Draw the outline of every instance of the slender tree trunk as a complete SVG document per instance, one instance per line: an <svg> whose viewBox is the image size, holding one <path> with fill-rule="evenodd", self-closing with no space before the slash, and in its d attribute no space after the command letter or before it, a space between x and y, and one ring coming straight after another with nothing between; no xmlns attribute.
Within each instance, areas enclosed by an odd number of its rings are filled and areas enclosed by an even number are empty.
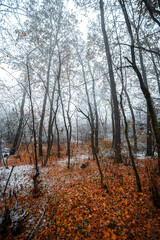
<svg viewBox="0 0 160 240"><path fill-rule="evenodd" d="M114 111L113 101L111 97L111 110L112 124L112 148L115 148L116 147L115 142L115 124Z"/></svg>
<svg viewBox="0 0 160 240"><path fill-rule="evenodd" d="M153 156L152 143L151 125L151 123L150 125L151 119L148 107L147 105L147 155L149 156ZM138 49L139 53L140 63L142 72L143 80L145 84L146 88L148 88L148 83L147 79L146 70L144 64L142 52L140 49ZM140 43L138 29L136 29L137 39L138 48L139 47L140 47Z"/></svg>
<svg viewBox="0 0 160 240"><path fill-rule="evenodd" d="M92 126L92 123L90 117L85 114L80 108L79 111L80 112L85 116L89 123L91 128L91 142L92 151L94 159L96 159L96 161L98 168L100 176L101 182L101 186L106 188L108 192L108 189L106 185L105 186L103 181L104 179L100 164L97 154L95 147L94 140L94 138L92 136L94 133L94 126Z"/></svg>
<svg viewBox="0 0 160 240"><path fill-rule="evenodd" d="M64 106L62 98L62 95L60 83L60 79L58 79L58 89L61 103L62 109L63 118L66 132L67 138L67 148L68 164L68 170L70 167L70 149L71 133L71 120L69 116L70 100L71 100L70 87L70 81L68 78L69 82L69 99L68 103L67 116L69 126L67 126L67 122L66 119ZM59 63L61 66L62 62L61 64L61 58L59 54Z"/></svg>
<svg viewBox="0 0 160 240"><path fill-rule="evenodd" d="M20 115L19 123L18 127L14 140L14 142L10 150L10 155L16 154L14 153L16 152L18 145L21 134L23 122L24 116L24 108L26 93L25 89L24 88L23 95L21 104Z"/></svg>
<svg viewBox="0 0 160 240"><path fill-rule="evenodd" d="M47 98L49 90L50 74L51 65L53 54L53 50L50 54L48 62L47 80L45 93L44 96L42 111L41 119L40 120L39 135L39 156L43 156L43 151L42 146L43 140L42 142L43 129L43 125L45 114L46 105L47 101Z"/></svg>
<svg viewBox="0 0 160 240"><path fill-rule="evenodd" d="M121 99L120 103L122 111L123 117L124 117L125 127L125 135L129 151L129 154L132 164L136 179L137 184L138 192L142 192L141 184L138 172L135 164L134 155L133 155L131 146L130 141L128 135L128 125L124 110L122 102L122 92L121 95Z"/></svg>
<svg viewBox="0 0 160 240"><path fill-rule="evenodd" d="M112 15L114 20L114 25L117 37L117 40L120 52L119 57L120 55L120 76L119 76L121 80L123 89L127 98L128 103L132 118L132 128L133 132L134 146L134 151L137 151L137 137L135 123L135 117L131 102L125 85L124 82L123 65L122 56L121 45L119 41L119 39L116 23L115 18L113 13L113 9L112 11ZM117 70L117 74L119 75L118 72ZM127 78L125 75L125 79Z"/></svg>
<svg viewBox="0 0 160 240"><path fill-rule="evenodd" d="M93 100L94 104L95 120L94 134L95 136L95 147L97 154L99 151L98 145L99 143L99 138L98 140L99 132L99 119L98 115L97 104L95 90L95 79L90 67L90 64L88 63L89 70L92 80L92 88Z"/></svg>
<svg viewBox="0 0 160 240"><path fill-rule="evenodd" d="M57 155L59 159L61 155L60 150L60 138L59 129L57 123L57 118L55 115L55 124L57 135Z"/></svg>
<svg viewBox="0 0 160 240"><path fill-rule="evenodd" d="M94 145L95 143L95 125L94 121L93 112L90 99L89 94L87 83L85 71L84 65L80 54L79 55L78 48L77 50L76 48L78 57L82 70L83 77L84 83L86 96L87 98L87 102L89 111L91 124L90 127L92 126L91 131L91 147L93 143ZM94 159L93 147L92 150L93 157Z"/></svg>
<svg viewBox="0 0 160 240"><path fill-rule="evenodd" d="M50 113L49 117L48 130L47 144L47 148L46 161L47 162L50 155L52 144L51 139L52 135L51 137L52 133L52 125L53 109L53 103L54 95L55 91L56 81L55 81L52 93L52 96L50 104Z"/></svg>
<svg viewBox="0 0 160 240"><path fill-rule="evenodd" d="M153 55L153 53L151 53L151 56L153 64L156 77L157 81L158 89L160 95L160 80L158 71Z"/></svg>
<svg viewBox="0 0 160 240"><path fill-rule="evenodd" d="M154 155L153 146L153 138L152 129L151 118L148 106L147 109L147 154L148 156L152 156Z"/></svg>
<svg viewBox="0 0 160 240"><path fill-rule="evenodd" d="M2 154L2 140L0 138L0 162L1 164L3 159Z"/></svg>
<svg viewBox="0 0 160 240"><path fill-rule="evenodd" d="M146 42L150 51L152 61L155 73L157 82L158 89L159 95L160 93L160 80L157 66L156 65L156 64L153 54L151 50L151 47L149 41L148 42L146 35L145 37L145 33L142 29L142 31L146 40Z"/></svg>
<svg viewBox="0 0 160 240"><path fill-rule="evenodd" d="M68 85L69 89L69 93L68 106L67 112L68 128L68 136L67 140L68 144L67 143L68 147L68 151L67 149L68 157L68 162L69 163L71 157L71 141L72 131L71 118L69 114L70 110L71 94L71 84L69 72L67 70L67 76L69 87ZM68 168L71 166L68 164ZM69 68L67 64L67 69Z"/></svg>
<svg viewBox="0 0 160 240"><path fill-rule="evenodd" d="M47 146L47 150L46 159L44 165L46 165L52 148L52 131L53 125L58 109L58 103L59 97L57 100L57 106L56 110L53 117L53 103L55 92L57 80L58 79L60 78L61 70L61 66L59 66L58 74L56 79L55 80L52 92L52 96L50 100L50 114L49 118L48 131Z"/></svg>
<svg viewBox="0 0 160 240"><path fill-rule="evenodd" d="M77 147L78 147L79 141L79 132L78 119L78 115L77 113L76 120L76 128L77 134L76 132L77 138L76 139L77 143Z"/></svg>
<svg viewBox="0 0 160 240"><path fill-rule="evenodd" d="M133 132L134 146L134 151L137 151L137 137L135 123L136 122L134 113L130 99L127 91L125 87L124 90L124 91L126 95L128 103L132 118L132 126Z"/></svg>
<svg viewBox="0 0 160 240"><path fill-rule="evenodd" d="M116 87L113 70L112 64L112 60L110 52L110 50L107 33L106 34L104 15L104 5L103 0L100 0L100 7L101 21L101 25L103 36L105 47L106 54L108 65L110 81L111 91L113 101L114 109L115 127L115 162L119 162L118 163L122 162L121 153L121 141L120 122L120 118L118 102L117 96Z"/></svg>
<svg viewBox="0 0 160 240"><path fill-rule="evenodd" d="M39 174L38 162L37 153L37 140L36 135L35 122L34 109L33 105L32 96L31 84L30 77L29 66L28 55L27 57L27 65L26 63L27 70L27 74L29 86L29 97L31 106L32 120L32 127L33 133L34 143L34 147L35 163L35 167L36 171L35 178L34 177L36 183L36 180Z"/></svg>

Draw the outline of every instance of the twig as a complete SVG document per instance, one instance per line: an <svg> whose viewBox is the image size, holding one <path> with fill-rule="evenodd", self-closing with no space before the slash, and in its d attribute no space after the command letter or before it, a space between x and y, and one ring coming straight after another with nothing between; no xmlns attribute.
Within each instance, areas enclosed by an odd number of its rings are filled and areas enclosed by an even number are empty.
<svg viewBox="0 0 160 240"><path fill-rule="evenodd" d="M30 236L24 239L26 240L30 240L31 239L33 235L36 230L36 229L40 223L45 213L45 204L43 207L43 211L41 217L38 222L32 229L32 231L30 235L28 235Z"/></svg>

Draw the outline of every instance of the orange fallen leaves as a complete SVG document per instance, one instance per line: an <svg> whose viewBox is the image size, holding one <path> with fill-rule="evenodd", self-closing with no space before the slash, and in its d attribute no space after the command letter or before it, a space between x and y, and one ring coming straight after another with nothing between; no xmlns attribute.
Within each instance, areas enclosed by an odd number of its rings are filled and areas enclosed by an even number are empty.
<svg viewBox="0 0 160 240"><path fill-rule="evenodd" d="M59 164L57 159L54 154L54 163L52 155L49 161L48 168L41 168L40 177L42 181L42 195L37 199L31 198L31 192L26 195L21 192L21 196L16 196L19 206L23 205L29 214L29 216L25 223L23 235L21 234L17 237L13 236L13 240L23 239L23 236L27 237L31 230L32 226L36 224L39 220L40 212L42 212L42 206L46 203L46 209L44 217L35 232L35 239L55 239L59 240L64 239L89 239L107 239L115 240L124 239L152 239L152 236L160 237L160 211L156 209L153 213L153 205L149 191L149 187L145 170L145 164L150 165L146 159L139 161L141 165L138 169L143 186L143 193L136 192L136 185L133 171L131 167L126 167L122 164L116 165L106 159L101 161L101 165L104 173L104 179L109 189L109 193L100 187L97 167L95 161L90 160L90 164L87 168L82 170L80 166L83 160L77 160L77 165L72 165L70 170L66 169L66 164ZM29 146L29 153L26 153L24 150L20 152L21 159L16 160L18 165L28 164L33 157L31 152L32 146ZM10 208L14 206L16 199L13 198ZM2 208L4 203L1 203ZM121 178L123 181L119 182Z"/></svg>

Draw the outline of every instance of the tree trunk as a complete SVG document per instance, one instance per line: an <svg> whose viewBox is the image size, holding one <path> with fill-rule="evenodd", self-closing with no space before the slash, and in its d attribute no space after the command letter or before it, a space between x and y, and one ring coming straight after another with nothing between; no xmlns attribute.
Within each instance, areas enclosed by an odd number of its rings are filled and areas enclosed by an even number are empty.
<svg viewBox="0 0 160 240"><path fill-rule="evenodd" d="M152 143L151 125L151 123L150 125L151 119L148 107L147 105L147 155L149 156L153 156ZM144 64L142 52L138 47L139 54L141 68L142 72L143 80L147 89L148 89L148 83L147 79L146 70ZM137 43L139 48L140 46L140 43L138 29L136 29L137 39Z"/></svg>
<svg viewBox="0 0 160 240"><path fill-rule="evenodd" d="M44 163L44 167L47 163L48 159L49 158L52 147L52 131L54 120L55 120L58 109L58 103L59 97L57 100L57 106L56 110L53 117L53 103L55 92L57 80L58 79L60 78L61 70L61 64L59 67L57 78L55 80L52 92L52 96L50 100L50 114L49 118L48 131L47 146L47 150L46 159Z"/></svg>
<svg viewBox="0 0 160 240"><path fill-rule="evenodd" d="M3 160L2 153L2 140L0 138L0 163L2 163L2 158Z"/></svg>
<svg viewBox="0 0 160 240"><path fill-rule="evenodd" d="M122 92L121 95L121 99L120 103L122 111L123 117L124 117L125 127L125 135L129 151L129 155L132 163L133 168L136 178L137 185L138 191L138 192L142 192L141 184L139 176L135 163L134 157L133 155L131 146L130 141L128 135L128 125L124 110L122 100Z"/></svg>
<svg viewBox="0 0 160 240"><path fill-rule="evenodd" d="M24 88L23 95L21 104L20 115L19 123L18 127L14 140L14 142L10 150L10 155L16 154L14 153L16 152L18 145L21 134L23 122L24 116L24 108L26 93L25 89Z"/></svg>
<svg viewBox="0 0 160 240"><path fill-rule="evenodd" d="M76 138L77 146L78 148L79 140L79 132L78 119L78 115L77 113L76 120Z"/></svg>
<svg viewBox="0 0 160 240"><path fill-rule="evenodd" d="M35 165L36 173L34 177L34 182L36 183L38 175L39 175L38 161L37 154L37 142L36 133L35 124L34 109L33 105L32 96L31 84L30 79L29 64L29 59L28 61L29 56L27 56L27 65L26 63L27 70L27 74L29 86L29 97L31 106L32 120L33 137L34 139L34 151L35 161Z"/></svg>
<svg viewBox="0 0 160 240"><path fill-rule="evenodd" d="M111 98L111 111L112 125L112 148L115 148L116 147L115 142L115 125L114 112L113 101Z"/></svg>
<svg viewBox="0 0 160 240"><path fill-rule="evenodd" d="M62 110L64 124L66 132L67 138L67 149L68 165L68 170L70 167L70 149L71 133L71 120L69 116L70 100L71 100L70 85L70 79L68 79L69 81L69 99L68 103L67 116L69 126L67 126L67 122L66 119L64 106L62 98L62 95L60 83L60 79L58 77L58 90L60 98ZM62 64L61 61L60 52L59 54L59 62L60 66Z"/></svg>
<svg viewBox="0 0 160 240"><path fill-rule="evenodd" d="M90 64L88 63L89 70L92 80L92 89L93 99L94 105L95 121L94 131L95 139L95 147L97 154L99 151L99 147L98 149L99 141L98 137L99 135L99 119L98 115L97 104L95 90L95 79L90 67Z"/></svg>
<svg viewBox="0 0 160 240"><path fill-rule="evenodd" d="M79 55L78 49L76 49L77 51L78 57L82 70L83 77L85 89L86 97L87 97L87 101L89 112L90 118L89 116L91 123L90 125L91 129L91 147L93 143L95 147L95 126L93 112L90 99L88 88L87 83L85 71L84 65L80 54ZM94 159L93 147L92 150L93 157Z"/></svg>
<svg viewBox="0 0 160 240"><path fill-rule="evenodd" d="M145 35L144 31L142 30L143 33L146 40L145 40L147 44L150 51L152 61L155 73L157 82L158 89L159 95L160 93L160 81L159 76L158 69L156 65L154 57L152 52L151 49L149 41L148 41L146 36Z"/></svg>
<svg viewBox="0 0 160 240"><path fill-rule="evenodd" d="M122 56L121 45L119 41L119 39L116 23L115 18L113 13L113 9L112 12L112 13L114 21L114 25L117 37L117 40L120 52L119 57L120 55L120 74L122 74L118 77L120 77L122 83L122 87L124 91L127 98L128 103L132 118L132 127L133 131L134 147L134 151L137 151L137 137L135 125L135 117L134 113L130 99L130 98L127 91L124 81L123 67ZM117 74L119 75L118 72L117 70ZM126 79L127 79L126 75L125 78Z"/></svg>
<svg viewBox="0 0 160 240"><path fill-rule="evenodd" d="M113 101L114 109L115 127L115 162L119 162L118 163L122 162L121 153L121 141L120 124L120 118L118 102L117 96L116 87L113 70L112 63L112 59L111 57L109 45L108 38L105 27L104 13L104 9L103 7L104 5L103 0L100 0L100 7L101 21L101 25L104 41L106 54L108 65L110 81L111 91Z"/></svg>
<svg viewBox="0 0 160 240"><path fill-rule="evenodd" d="M61 155L60 150L60 138L59 129L57 123L57 118L55 115L55 124L57 135L57 155L59 159Z"/></svg>
<svg viewBox="0 0 160 240"><path fill-rule="evenodd" d="M96 161L98 168L100 176L101 182L101 186L106 188L108 192L108 189L106 185L104 185L103 180L104 179L103 175L99 161L95 147L93 135L94 135L94 126L92 126L92 123L90 117L85 114L80 108L79 111L80 112L85 116L88 121L91 128L91 144L93 156L94 159L96 159Z"/></svg>
<svg viewBox="0 0 160 240"><path fill-rule="evenodd" d="M51 63L53 55L53 50L49 57L48 67L47 76L46 90L45 91L44 98L43 102L42 113L40 121L39 134L39 156L43 156L42 141L43 143L42 139L43 129L43 124L45 115L45 111L46 107L47 99L49 88L50 75Z"/></svg>

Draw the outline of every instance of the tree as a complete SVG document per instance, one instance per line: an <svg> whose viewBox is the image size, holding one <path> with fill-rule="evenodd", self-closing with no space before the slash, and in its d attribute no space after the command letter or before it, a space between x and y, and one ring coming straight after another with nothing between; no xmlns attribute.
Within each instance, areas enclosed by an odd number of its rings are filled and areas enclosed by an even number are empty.
<svg viewBox="0 0 160 240"><path fill-rule="evenodd" d="M51 152L52 146L52 133L53 135L52 131L54 122L55 121L58 108L58 104L57 107L57 108L55 112L54 111L53 107L55 98L55 93L57 81L57 78L60 78L60 68L59 71L54 83L54 84L51 97L50 102L50 112L49 116L48 129L47 144L47 150L46 159L44 163L44 167L46 165ZM57 101L58 103L58 98Z"/></svg>
<svg viewBox="0 0 160 240"><path fill-rule="evenodd" d="M26 95L26 91L24 88L23 93L23 95L21 105L20 112L20 116L18 128L14 139L14 142L10 150L10 155L16 154L15 153L17 149L21 134L22 130L24 115L24 107Z"/></svg>
<svg viewBox="0 0 160 240"><path fill-rule="evenodd" d="M142 192L141 184L138 172L135 164L134 155L133 155L131 146L130 141L128 135L128 125L127 120L124 109L123 104L122 93L123 95L123 89L122 87L122 92L120 98L120 103L122 111L123 117L124 117L125 127L125 135L129 151L129 155L132 163L133 168L136 178L137 185L138 191L138 192Z"/></svg>
<svg viewBox="0 0 160 240"><path fill-rule="evenodd" d="M119 0L120 5L122 9L127 27L130 36L131 42L131 55L132 61L131 61L127 58L126 58L135 72L138 78L140 85L142 91L145 98L147 102L147 104L150 114L152 121L152 125L154 132L154 136L155 134L157 148L158 154L158 162L159 174L160 172L160 135L159 128L156 111L155 110L152 98L148 88L146 86L143 77L138 68L136 62L136 60L134 48L134 39L132 30L128 15L125 5L124 1L123 0Z"/></svg>
<svg viewBox="0 0 160 240"><path fill-rule="evenodd" d="M104 41L106 54L108 65L110 81L111 93L113 101L114 116L115 126L114 124L115 136L115 161L119 163L122 162L121 153L121 142L120 123L120 118L118 102L117 96L116 87L113 70L112 64L112 60L110 51L108 38L105 27L104 12L104 4L103 0L100 0L100 7L101 21L101 25Z"/></svg>
<svg viewBox="0 0 160 240"><path fill-rule="evenodd" d="M99 151L98 144L99 146L98 142L99 142L98 136L99 138L99 119L98 114L97 103L96 98L95 83L95 78L93 73L92 72L89 62L88 61L88 66L92 81L92 89L93 99L94 105L95 121L94 127L95 141L95 146L97 154Z"/></svg>
<svg viewBox="0 0 160 240"><path fill-rule="evenodd" d="M37 182L37 178L39 174L38 162L37 151L37 140L35 124L35 120L34 109L32 95L31 82L30 75L29 62L29 58L30 54L36 49L34 49L28 53L27 58L26 64L27 72L27 76L29 91L29 97L31 106L32 122L32 127L34 142L34 152L35 162L35 166L36 172L34 178L35 189L36 191Z"/></svg>
<svg viewBox="0 0 160 240"><path fill-rule="evenodd" d="M63 119L66 132L67 140L67 149L68 165L68 170L70 167L70 162L71 154L70 147L72 132L71 118L69 114L70 112L71 93L71 88L70 77L68 73L68 70L67 73L67 78L69 85L69 96L67 110L65 114L65 109L63 100L62 95L62 91L60 82L60 78L58 78L58 91L60 98L60 99L62 110ZM59 65L61 68L62 62L63 62L65 58L62 61L61 57L61 53L59 51Z"/></svg>

